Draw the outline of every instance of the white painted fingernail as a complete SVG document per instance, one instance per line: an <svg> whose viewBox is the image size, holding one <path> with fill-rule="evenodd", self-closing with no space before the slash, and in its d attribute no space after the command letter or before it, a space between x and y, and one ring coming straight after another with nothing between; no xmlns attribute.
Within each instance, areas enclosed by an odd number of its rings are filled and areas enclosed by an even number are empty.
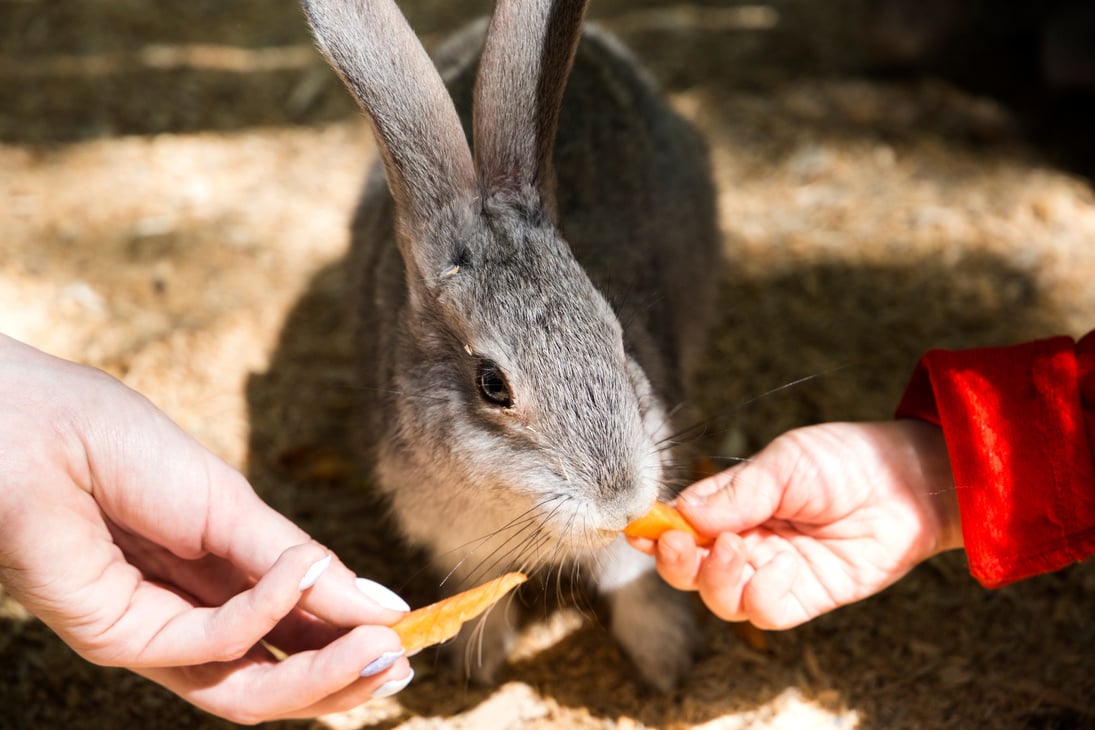
<svg viewBox="0 0 1095 730"><path fill-rule="evenodd" d="M389 681L382 684L373 691L371 698L378 699L394 695L401 691L410 683L414 676L413 668L403 679Z"/></svg>
<svg viewBox="0 0 1095 730"><path fill-rule="evenodd" d="M361 677L370 677L380 673L391 667L398 659L404 655L404 651L402 650L386 652L363 668L359 673Z"/></svg>
<svg viewBox="0 0 1095 730"><path fill-rule="evenodd" d="M299 586L299 590L303 591L312 587L331 564L333 556L329 553L327 556L310 566L301 580Z"/></svg>
<svg viewBox="0 0 1095 730"><path fill-rule="evenodd" d="M410 610L410 606L399 596L388 588L377 582L364 578L357 578L356 583L359 590L376 603L386 609L405 612Z"/></svg>

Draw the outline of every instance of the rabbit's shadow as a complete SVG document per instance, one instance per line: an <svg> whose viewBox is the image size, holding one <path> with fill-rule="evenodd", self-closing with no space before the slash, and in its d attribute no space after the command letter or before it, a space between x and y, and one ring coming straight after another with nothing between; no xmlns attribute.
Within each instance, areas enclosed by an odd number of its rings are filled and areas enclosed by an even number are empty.
<svg viewBox="0 0 1095 730"><path fill-rule="evenodd" d="M701 389L711 422L703 432L710 450L732 433L738 448L754 449L784 429L824 420L888 417L915 358L934 345L969 346L1045 334L1055 319L1031 279L1002 260L980 255L947 263L926 258L903 266L866 268L834 263L817 264L758 278L727 268L718 328L711 338L711 361ZM247 390L251 427L248 474L265 499L335 551L358 573L392 586L416 606L433 599L436 582L424 556L402 545L360 459L355 425L359 388L355 374L347 264L340 259L319 271L289 315L266 372L252 376ZM654 697L643 688L604 629L590 624L544 652L510 666L506 677L530 683L545 697L610 718L624 714L654 725L679 716L684 703L691 719L713 718L734 708L759 706L798 681L804 641L818 657L838 656L866 638L872 623L907 625L947 621L953 605L928 601L865 602L851 623L842 613L840 632L826 632L818 621L810 628L780 634L763 653L751 653L718 621L707 622L704 656L684 687L674 695ZM428 716L459 713L490 696L426 655L415 660L428 670L400 697L406 708ZM819 378L752 402L759 395L808 374ZM904 668L896 661L885 668L899 678ZM970 610L990 609L973 595ZM927 589L953 593L954 584ZM927 582L949 574L928 571ZM850 688L857 685L854 673L844 676Z"/></svg>
<svg viewBox="0 0 1095 730"><path fill-rule="evenodd" d="M402 543L380 497L370 489L367 468L358 455L356 421L360 391L354 366L346 265L342 259L318 271L288 317L267 371L250 376L246 392L251 424L247 473L264 498L333 550L359 574L391 586L416 606L432 597L426 559Z"/></svg>

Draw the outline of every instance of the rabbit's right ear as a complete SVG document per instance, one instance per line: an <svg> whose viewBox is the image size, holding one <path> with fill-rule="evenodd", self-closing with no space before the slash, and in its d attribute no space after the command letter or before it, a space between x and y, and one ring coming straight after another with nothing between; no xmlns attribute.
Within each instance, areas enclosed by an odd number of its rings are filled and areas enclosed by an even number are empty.
<svg viewBox="0 0 1095 730"><path fill-rule="evenodd" d="M304 8L318 45L372 122L400 222L414 231L439 210L464 197L470 201L476 190L475 175L470 150L452 101L432 61L393 0L304 0Z"/></svg>

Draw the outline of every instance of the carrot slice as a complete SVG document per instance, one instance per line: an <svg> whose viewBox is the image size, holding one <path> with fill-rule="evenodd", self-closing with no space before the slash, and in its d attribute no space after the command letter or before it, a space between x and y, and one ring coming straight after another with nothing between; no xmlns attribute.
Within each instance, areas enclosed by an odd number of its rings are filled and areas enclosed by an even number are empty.
<svg viewBox="0 0 1095 730"><path fill-rule="evenodd" d="M665 532L671 530L679 530L690 534L698 546L706 546L714 542L712 538L702 535L686 520L682 514L673 507L657 501L648 513L630 523L624 528L623 533L628 536L656 540Z"/></svg>
<svg viewBox="0 0 1095 730"><path fill-rule="evenodd" d="M405 651L409 655L429 646L443 642L456 635L464 623L478 616L516 587L527 580L527 576L519 572L511 572L493 580L409 613L391 626L401 638Z"/></svg>

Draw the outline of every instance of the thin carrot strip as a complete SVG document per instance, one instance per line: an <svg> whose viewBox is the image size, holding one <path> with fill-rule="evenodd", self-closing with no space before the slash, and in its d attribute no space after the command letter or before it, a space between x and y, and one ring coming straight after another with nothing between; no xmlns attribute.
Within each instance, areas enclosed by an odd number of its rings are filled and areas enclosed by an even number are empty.
<svg viewBox="0 0 1095 730"><path fill-rule="evenodd" d="M516 587L527 580L527 576L519 572L511 572L493 580L425 607L413 610L391 626L400 637L406 654L412 654L426 647L446 641L456 635L464 623L478 616Z"/></svg>

